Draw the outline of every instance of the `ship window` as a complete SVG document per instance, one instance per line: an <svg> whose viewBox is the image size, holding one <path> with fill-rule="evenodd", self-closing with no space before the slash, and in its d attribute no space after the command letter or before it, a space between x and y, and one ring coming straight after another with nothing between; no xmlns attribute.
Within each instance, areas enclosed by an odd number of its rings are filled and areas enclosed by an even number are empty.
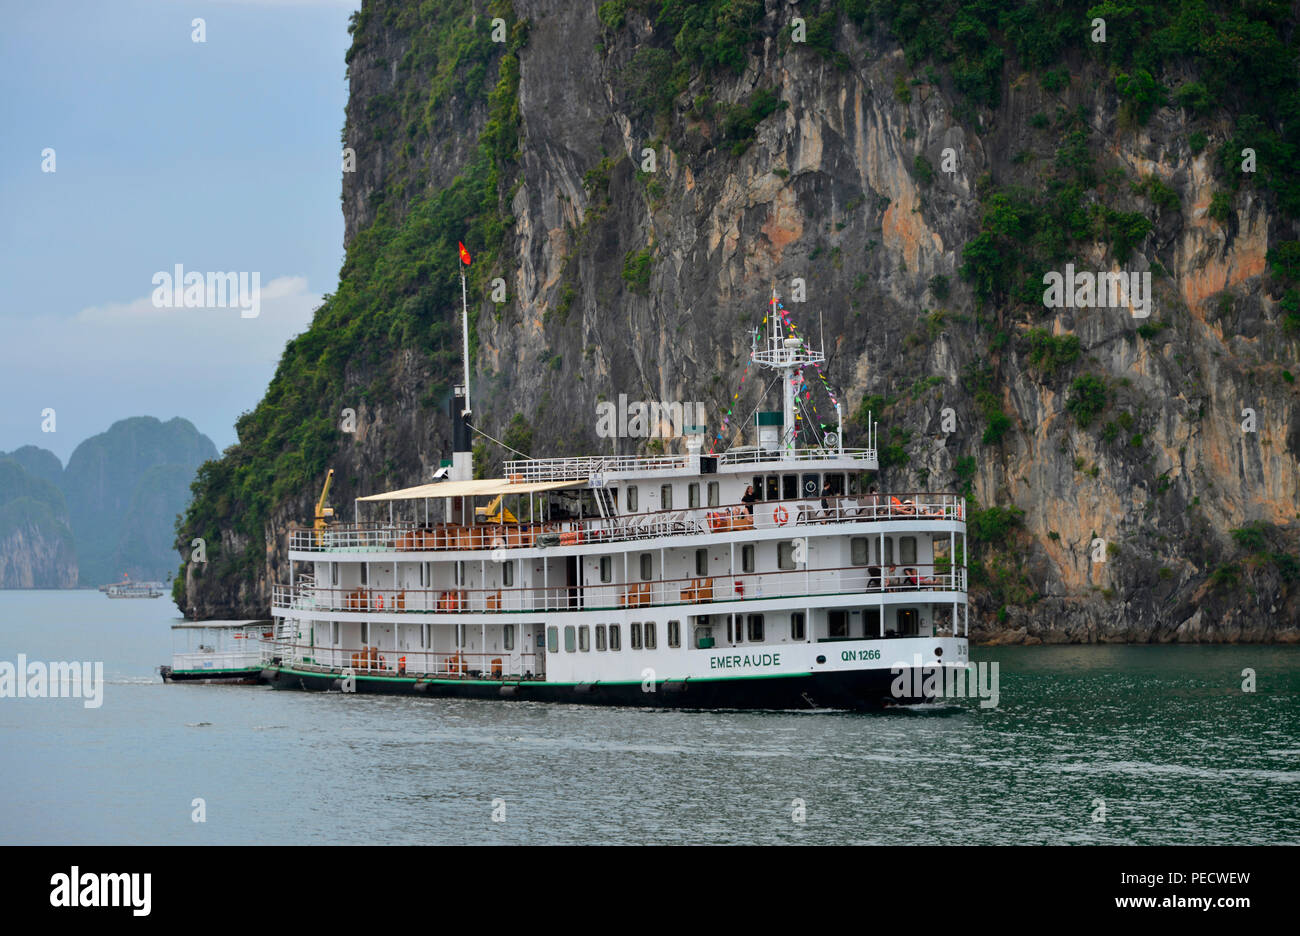
<svg viewBox="0 0 1300 936"><path fill-rule="evenodd" d="M883 539L884 551L884 558L881 564L886 565L890 565L894 564L893 553L893 541L888 538Z"/></svg>
<svg viewBox="0 0 1300 936"><path fill-rule="evenodd" d="M672 510L672 487L669 483L661 486L660 497L660 510Z"/></svg>
<svg viewBox="0 0 1300 936"><path fill-rule="evenodd" d="M552 626L547 629L547 650L551 653L559 653L558 627Z"/></svg>
<svg viewBox="0 0 1300 936"><path fill-rule="evenodd" d="M464 561L457 561L455 564L455 585L465 585L465 565Z"/></svg>
<svg viewBox="0 0 1300 936"><path fill-rule="evenodd" d="M669 620L667 624L667 638L668 646L672 648L680 648L680 621L676 620Z"/></svg>
<svg viewBox="0 0 1300 936"><path fill-rule="evenodd" d="M748 615L748 623L747 640L753 642L762 642L764 639L764 615Z"/></svg>
<svg viewBox="0 0 1300 936"><path fill-rule="evenodd" d="M360 584L364 586L368 584L368 563L364 563L359 566L360 574Z"/></svg>
<svg viewBox="0 0 1300 936"><path fill-rule="evenodd" d="M848 489L847 493L850 495L856 495L860 492L859 479L859 475L855 473L848 474Z"/></svg>
<svg viewBox="0 0 1300 936"><path fill-rule="evenodd" d="M640 576L642 581L649 581L652 573L652 558L650 553L643 553L640 557Z"/></svg>
<svg viewBox="0 0 1300 936"><path fill-rule="evenodd" d="M863 614L864 637L876 637L880 636L880 611L877 607L872 609L864 609Z"/></svg>
<svg viewBox="0 0 1300 936"><path fill-rule="evenodd" d="M814 497L820 492L819 477L818 473L808 473L803 475L802 482L802 491L804 497Z"/></svg>
<svg viewBox="0 0 1300 936"><path fill-rule="evenodd" d="M612 652L621 650L621 624L614 623L609 625L609 648Z"/></svg>
<svg viewBox="0 0 1300 936"><path fill-rule="evenodd" d="M502 584L507 587L514 585L514 565L513 561L505 561L502 567Z"/></svg>
<svg viewBox="0 0 1300 936"><path fill-rule="evenodd" d="M455 645L459 648L463 648L467 646L466 639L466 626L462 623L455 624Z"/></svg>
<svg viewBox="0 0 1300 936"><path fill-rule="evenodd" d="M747 573L751 573L755 571L755 547L752 543L742 546L742 570Z"/></svg>
<svg viewBox="0 0 1300 936"><path fill-rule="evenodd" d="M764 499L764 482L762 476L754 476L752 484L756 497L759 501Z"/></svg>
<svg viewBox="0 0 1300 936"><path fill-rule="evenodd" d="M576 647L575 636L575 627L572 625L566 625L564 628L564 643L566 652L575 652Z"/></svg>
<svg viewBox="0 0 1300 936"><path fill-rule="evenodd" d="M331 584L337 586L339 583L339 565L336 563L331 563L330 567L331 569Z"/></svg>
<svg viewBox="0 0 1300 936"><path fill-rule="evenodd" d="M700 488L698 482L688 484L688 508L698 508L700 505Z"/></svg>
<svg viewBox="0 0 1300 936"><path fill-rule="evenodd" d="M362 621L360 624L360 639L362 647L369 645L369 632L370 624L366 621Z"/></svg>
<svg viewBox="0 0 1300 936"><path fill-rule="evenodd" d="M898 632L899 636L916 636L918 629L919 617L917 609L911 608L906 608L897 610Z"/></svg>
<svg viewBox="0 0 1300 936"><path fill-rule="evenodd" d="M634 485L629 485L626 490L626 509L630 512L635 512L638 508L638 488Z"/></svg>
<svg viewBox="0 0 1300 936"><path fill-rule="evenodd" d="M503 626L503 649L511 652L514 648L514 625L508 624Z"/></svg>
<svg viewBox="0 0 1300 936"><path fill-rule="evenodd" d="M612 577L612 558L607 556L600 559L600 581L604 583L610 582Z"/></svg>
<svg viewBox="0 0 1300 936"><path fill-rule="evenodd" d="M709 482L707 486L707 503L709 507L715 507L720 505L720 487L719 482Z"/></svg>
<svg viewBox="0 0 1300 936"><path fill-rule="evenodd" d="M795 568L794 555L794 546L793 542L788 541L777 543L778 555L778 568L784 570L791 570Z"/></svg>
<svg viewBox="0 0 1300 936"><path fill-rule="evenodd" d="M779 497L779 476L774 474L766 477L766 500L777 500Z"/></svg>
<svg viewBox="0 0 1300 936"><path fill-rule="evenodd" d="M847 612L843 610L833 610L828 612L828 619L829 625L828 636L832 638L846 638L850 636L849 631L849 616Z"/></svg>
<svg viewBox="0 0 1300 936"><path fill-rule="evenodd" d="M590 634L588 625L580 625L578 629L578 642L579 650L583 652L590 652Z"/></svg>
<svg viewBox="0 0 1300 936"><path fill-rule="evenodd" d="M868 540L864 537L855 537L850 540L851 548L851 563L854 565L868 565Z"/></svg>
<svg viewBox="0 0 1300 936"><path fill-rule="evenodd" d="M845 493L845 476L842 474L826 474L826 481L830 486L832 493L837 495L841 495Z"/></svg>
<svg viewBox="0 0 1300 936"><path fill-rule="evenodd" d="M595 627L595 649L598 651L605 651L607 648L606 633L606 625L598 623Z"/></svg>
<svg viewBox="0 0 1300 936"><path fill-rule="evenodd" d="M645 649L656 649L657 643L657 623L652 621L646 621L644 627L644 645Z"/></svg>
<svg viewBox="0 0 1300 936"><path fill-rule="evenodd" d="M788 499L795 499L798 495L798 476L794 474L783 475L782 486L783 486L782 493L783 498Z"/></svg>
<svg viewBox="0 0 1300 936"><path fill-rule="evenodd" d="M805 639L805 614L802 612L794 612L791 616L790 639L794 641L801 641Z"/></svg>
<svg viewBox="0 0 1300 936"><path fill-rule="evenodd" d="M708 574L708 551L705 547L695 550L695 565L696 575L700 576L704 576Z"/></svg>
<svg viewBox="0 0 1300 936"><path fill-rule="evenodd" d="M630 649L637 650L642 648L642 627L641 622L630 622Z"/></svg>
<svg viewBox="0 0 1300 936"><path fill-rule="evenodd" d="M916 563L917 551L917 546L916 537L901 537L899 541L899 559L901 564L912 564Z"/></svg>
<svg viewBox="0 0 1300 936"><path fill-rule="evenodd" d="M339 622L333 621L330 626L330 639L331 645L339 645Z"/></svg>

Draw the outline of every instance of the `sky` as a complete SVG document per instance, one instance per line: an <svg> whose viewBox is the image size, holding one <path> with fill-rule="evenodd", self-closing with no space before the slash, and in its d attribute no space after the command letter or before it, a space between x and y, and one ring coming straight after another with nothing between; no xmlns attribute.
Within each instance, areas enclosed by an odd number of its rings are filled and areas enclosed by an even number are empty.
<svg viewBox="0 0 1300 936"><path fill-rule="evenodd" d="M323 295L334 291L342 259L341 140L346 94L347 19L361 0L1 0L5 22L0 44L0 452L31 444L51 450L65 462L78 443L128 416L186 417L222 449L235 442L234 421L261 398L287 339L304 330ZM255 318L237 307L159 308L155 276L180 264L184 271L258 273L261 301ZM203 18L204 42L194 42L194 18Z"/></svg>

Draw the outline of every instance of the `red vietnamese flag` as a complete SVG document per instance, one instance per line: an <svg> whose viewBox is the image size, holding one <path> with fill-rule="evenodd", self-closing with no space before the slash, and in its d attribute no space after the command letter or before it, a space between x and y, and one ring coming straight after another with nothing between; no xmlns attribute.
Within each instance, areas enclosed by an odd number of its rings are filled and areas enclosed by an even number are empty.
<svg viewBox="0 0 1300 936"><path fill-rule="evenodd" d="M471 263L471 258L469 253L464 244L458 241L459 257L462 263L468 267Z"/></svg>

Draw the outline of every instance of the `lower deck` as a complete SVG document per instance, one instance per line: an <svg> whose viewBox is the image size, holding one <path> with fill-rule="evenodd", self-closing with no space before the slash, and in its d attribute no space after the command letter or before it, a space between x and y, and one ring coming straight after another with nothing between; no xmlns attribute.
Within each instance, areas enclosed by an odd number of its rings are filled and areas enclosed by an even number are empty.
<svg viewBox="0 0 1300 936"><path fill-rule="evenodd" d="M706 608L683 607L552 613L540 619L503 621L499 615L445 621L359 620L281 619L273 642L264 643L264 655L284 665L310 671L437 679L542 680L550 682L643 681L649 672L654 679L700 678L730 669L760 672L781 670L783 661L802 660L809 666L825 665L819 658L841 655L842 645L862 644L861 660L884 661L901 641L958 641L965 652L965 606L952 602L918 601L850 607L792 607L787 600L742 613L698 613Z"/></svg>

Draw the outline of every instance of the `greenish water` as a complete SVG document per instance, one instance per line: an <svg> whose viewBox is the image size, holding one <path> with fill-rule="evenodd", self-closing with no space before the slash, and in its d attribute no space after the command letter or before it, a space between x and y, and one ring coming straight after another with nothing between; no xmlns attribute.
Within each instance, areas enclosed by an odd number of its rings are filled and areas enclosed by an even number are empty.
<svg viewBox="0 0 1300 936"><path fill-rule="evenodd" d="M0 842L9 843L825 843L1081 843L1202 844L1300 843L1300 647L1054 647L974 649L973 658L999 663L1000 705L986 710L973 701L877 714L693 712L291 693L244 687L163 686L152 669L170 657L169 628L176 609L165 600L113 602L94 592L0 592L0 660L103 660L107 682L102 708L89 710L74 700L0 699ZM1244 668L1256 670L1257 692L1241 691ZM207 822L191 821L195 797L205 800ZM793 821L797 799L804 803L804 822Z"/></svg>

